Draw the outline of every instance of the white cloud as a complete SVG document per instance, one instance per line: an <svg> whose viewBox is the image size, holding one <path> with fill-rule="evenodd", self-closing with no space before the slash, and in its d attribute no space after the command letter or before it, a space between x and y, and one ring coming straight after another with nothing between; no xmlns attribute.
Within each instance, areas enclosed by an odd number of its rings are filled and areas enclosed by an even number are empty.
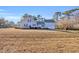
<svg viewBox="0 0 79 59"><path fill-rule="evenodd" d="M4 12L0 12L0 15L13 15L15 13Z"/></svg>
<svg viewBox="0 0 79 59"><path fill-rule="evenodd" d="M18 19L20 17L18 16L6 16L6 18L14 19Z"/></svg>
<svg viewBox="0 0 79 59"><path fill-rule="evenodd" d="M19 15L21 14L17 15L16 13L7 12L3 11L5 12L1 12L2 10L0 8L0 17L4 17L6 20L13 21L16 23L19 21L21 16Z"/></svg>
<svg viewBox="0 0 79 59"><path fill-rule="evenodd" d="M20 16L5 16L5 19L10 21L14 21L16 23L20 20Z"/></svg>
<svg viewBox="0 0 79 59"><path fill-rule="evenodd" d="M0 15L7 15L11 13L0 12Z"/></svg>
<svg viewBox="0 0 79 59"><path fill-rule="evenodd" d="M1 11L5 11L7 10L1 9L0 10Z"/></svg>

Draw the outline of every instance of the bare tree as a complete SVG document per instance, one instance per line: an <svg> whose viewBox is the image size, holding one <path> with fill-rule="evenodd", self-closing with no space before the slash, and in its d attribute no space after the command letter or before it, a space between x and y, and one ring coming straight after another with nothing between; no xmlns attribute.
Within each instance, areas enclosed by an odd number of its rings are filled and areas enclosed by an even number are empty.
<svg viewBox="0 0 79 59"><path fill-rule="evenodd" d="M0 18L0 27L4 27L5 23L5 19L4 18Z"/></svg>
<svg viewBox="0 0 79 59"><path fill-rule="evenodd" d="M56 26L57 28L66 30L70 28L72 28L72 26L77 22L74 20L64 19L56 22Z"/></svg>

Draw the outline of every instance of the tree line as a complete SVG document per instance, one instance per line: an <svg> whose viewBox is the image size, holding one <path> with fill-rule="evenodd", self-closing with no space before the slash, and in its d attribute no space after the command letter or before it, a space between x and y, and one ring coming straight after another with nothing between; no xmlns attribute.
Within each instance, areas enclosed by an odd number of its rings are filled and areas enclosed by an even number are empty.
<svg viewBox="0 0 79 59"><path fill-rule="evenodd" d="M16 26L14 25L16 24L12 21L9 21L4 18L0 17L0 28L8 28Z"/></svg>

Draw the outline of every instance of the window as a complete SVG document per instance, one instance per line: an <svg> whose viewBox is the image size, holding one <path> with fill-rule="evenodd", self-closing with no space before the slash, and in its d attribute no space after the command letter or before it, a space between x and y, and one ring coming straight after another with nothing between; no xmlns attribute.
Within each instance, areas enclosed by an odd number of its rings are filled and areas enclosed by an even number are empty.
<svg viewBox="0 0 79 59"><path fill-rule="evenodd" d="M36 26L36 24L33 24L33 26Z"/></svg>
<svg viewBox="0 0 79 59"><path fill-rule="evenodd" d="M31 22L31 19L29 17L28 22Z"/></svg>
<svg viewBox="0 0 79 59"><path fill-rule="evenodd" d="M24 25L25 27L25 24Z"/></svg>
<svg viewBox="0 0 79 59"><path fill-rule="evenodd" d="M27 27L28 25L29 24L25 24L23 25Z"/></svg>

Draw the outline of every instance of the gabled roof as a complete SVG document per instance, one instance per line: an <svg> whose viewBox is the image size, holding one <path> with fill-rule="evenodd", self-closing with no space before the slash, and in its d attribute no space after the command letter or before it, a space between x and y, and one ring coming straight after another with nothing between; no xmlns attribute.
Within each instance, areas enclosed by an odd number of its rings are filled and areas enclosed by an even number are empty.
<svg viewBox="0 0 79 59"><path fill-rule="evenodd" d="M51 23L52 22L53 24L54 20L45 20L46 23Z"/></svg>

